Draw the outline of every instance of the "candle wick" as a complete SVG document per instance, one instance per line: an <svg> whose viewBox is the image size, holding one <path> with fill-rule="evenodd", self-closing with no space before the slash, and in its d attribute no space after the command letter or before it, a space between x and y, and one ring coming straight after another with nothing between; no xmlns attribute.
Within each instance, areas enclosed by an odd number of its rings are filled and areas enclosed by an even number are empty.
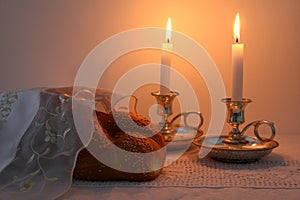
<svg viewBox="0 0 300 200"><path fill-rule="evenodd" d="M239 38L237 36L235 39L236 44L237 43L239 43Z"/></svg>
<svg viewBox="0 0 300 200"><path fill-rule="evenodd" d="M167 43L170 43L170 39L168 37L167 39Z"/></svg>

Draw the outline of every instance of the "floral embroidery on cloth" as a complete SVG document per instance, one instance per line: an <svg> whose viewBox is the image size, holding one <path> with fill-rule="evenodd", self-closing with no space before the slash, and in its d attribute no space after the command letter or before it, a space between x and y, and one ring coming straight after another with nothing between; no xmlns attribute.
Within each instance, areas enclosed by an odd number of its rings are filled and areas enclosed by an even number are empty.
<svg viewBox="0 0 300 200"><path fill-rule="evenodd" d="M61 88L47 89L43 88L36 91L39 95L35 102L39 107L34 115L30 124L24 131L16 148L11 150L16 152L10 163L0 170L0 199L54 199L66 192L71 187L74 166L76 162L77 153L84 147L76 131L73 119L72 110L72 88ZM0 99L0 131L0 136L5 137L11 134L7 130L1 129L1 126L8 120L14 120L13 126L17 126L25 120L17 119L19 115L14 113L15 117L7 118L11 112L22 112L22 110L12 110L11 105L17 101L27 100L18 97L18 92L4 93ZM96 95L101 95L101 101L106 101L103 103L109 105L110 94L107 92L96 91ZM5 151L4 144L0 142L0 149Z"/></svg>
<svg viewBox="0 0 300 200"><path fill-rule="evenodd" d="M11 112L11 108L12 104L13 104L17 101L18 97L17 93L15 92L7 92L0 96L0 129L2 128L3 124L7 122L7 119L9 115Z"/></svg>

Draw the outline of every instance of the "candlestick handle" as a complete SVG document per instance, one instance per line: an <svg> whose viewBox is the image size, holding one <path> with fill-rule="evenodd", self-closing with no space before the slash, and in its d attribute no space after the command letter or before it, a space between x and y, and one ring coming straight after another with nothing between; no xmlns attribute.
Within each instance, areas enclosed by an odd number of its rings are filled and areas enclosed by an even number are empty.
<svg viewBox="0 0 300 200"><path fill-rule="evenodd" d="M197 131L197 134L195 138L199 137L197 136L202 136L203 133L201 129L200 129L204 122L204 119L201 113L200 112L196 112L195 111L191 112L185 112L177 114L175 117L174 116L170 123L172 124L175 120L182 116L183 116L184 120L184 124L185 126L195 130ZM199 117L199 122L197 127L196 129L193 125L189 125L188 121L188 117L192 115L195 115Z"/></svg>
<svg viewBox="0 0 300 200"><path fill-rule="evenodd" d="M258 120L260 121L255 121L250 123L246 126L244 127L242 131L241 130L242 136L247 130L248 129L253 125L254 127L254 134L256 137L258 139L263 142L265 142L273 140L275 136L275 128L274 123L266 120ZM272 132L271 136L268 138L261 137L259 133L259 127L264 124L265 124L269 126Z"/></svg>

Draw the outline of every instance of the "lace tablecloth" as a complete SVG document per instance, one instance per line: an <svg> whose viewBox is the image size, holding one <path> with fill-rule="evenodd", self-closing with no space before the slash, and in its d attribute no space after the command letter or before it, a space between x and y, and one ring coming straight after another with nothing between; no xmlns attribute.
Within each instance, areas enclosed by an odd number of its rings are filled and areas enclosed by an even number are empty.
<svg viewBox="0 0 300 200"><path fill-rule="evenodd" d="M299 200L300 194L300 159L298 145L294 141L298 141L299 135L295 134L288 137L283 136L278 138L281 146L268 156L257 162L245 164L235 164L223 163L206 158L199 160L195 147L178 160L169 166L164 168L161 175L153 181L149 182L94 182L74 181L71 189L64 195L59 198L61 200L72 200L87 199L91 200L102 199L118 199L126 200L141 199L146 200L151 199L174 200L172 199L189 200L207 199L211 200L224 199L263 200L267 199L278 200L286 199L291 200Z"/></svg>
<svg viewBox="0 0 300 200"><path fill-rule="evenodd" d="M110 187L114 186L141 187L171 187L210 188L229 188L233 187L246 188L261 188L278 189L282 188L289 189L300 189L300 160L286 160L282 157L276 154L273 154L257 162L242 164L223 163L209 158L199 159L197 155L197 148L193 147L192 149L179 159L170 165L164 168L161 175L153 181L147 182L110 181L104 182L92 182L75 180L72 186L79 187Z"/></svg>

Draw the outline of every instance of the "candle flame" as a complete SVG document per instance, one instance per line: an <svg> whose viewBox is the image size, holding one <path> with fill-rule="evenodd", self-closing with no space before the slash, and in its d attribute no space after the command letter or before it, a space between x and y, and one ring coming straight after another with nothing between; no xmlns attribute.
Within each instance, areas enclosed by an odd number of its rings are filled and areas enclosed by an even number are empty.
<svg viewBox="0 0 300 200"><path fill-rule="evenodd" d="M171 39L172 31L172 25L171 18L169 17L167 22L166 31L166 39L167 43L170 43Z"/></svg>
<svg viewBox="0 0 300 200"><path fill-rule="evenodd" d="M234 36L235 42L238 43L240 39L240 20L239 13L237 13L236 16L234 24L233 34Z"/></svg>

